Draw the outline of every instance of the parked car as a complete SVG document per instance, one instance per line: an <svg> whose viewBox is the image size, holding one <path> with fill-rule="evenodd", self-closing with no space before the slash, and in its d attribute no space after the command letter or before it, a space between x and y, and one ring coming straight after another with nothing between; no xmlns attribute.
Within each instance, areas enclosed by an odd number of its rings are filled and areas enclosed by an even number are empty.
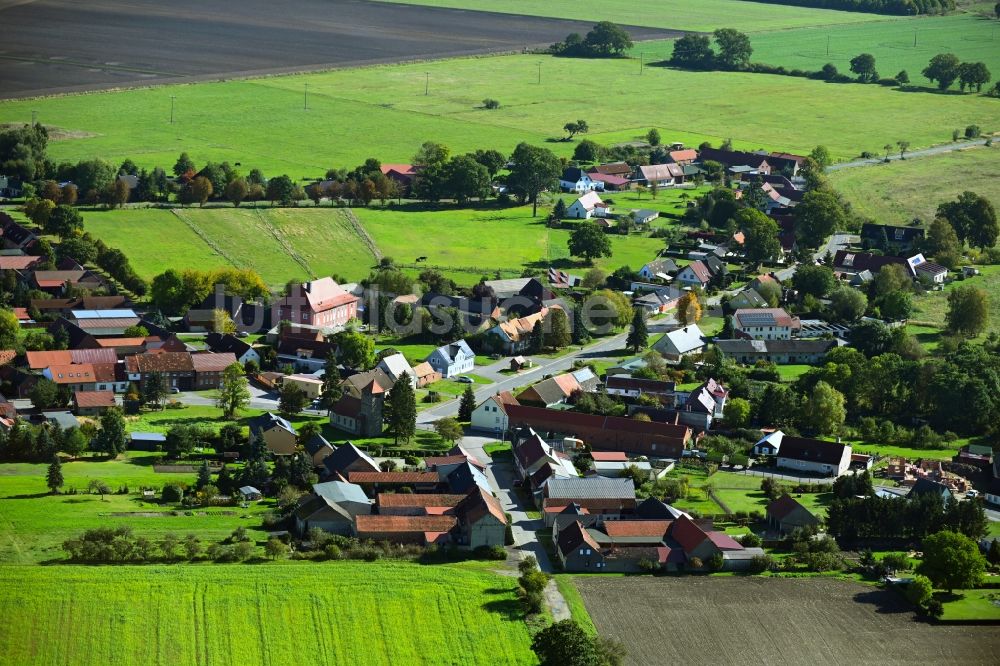
<svg viewBox="0 0 1000 666"><path fill-rule="evenodd" d="M178 387L174 386L176 387L171 387L170 392L173 394L177 394L181 393L181 391Z"/></svg>
<svg viewBox="0 0 1000 666"><path fill-rule="evenodd" d="M459 376L456 380L457 382L462 383L470 384L474 383L474 379L464 376Z"/></svg>

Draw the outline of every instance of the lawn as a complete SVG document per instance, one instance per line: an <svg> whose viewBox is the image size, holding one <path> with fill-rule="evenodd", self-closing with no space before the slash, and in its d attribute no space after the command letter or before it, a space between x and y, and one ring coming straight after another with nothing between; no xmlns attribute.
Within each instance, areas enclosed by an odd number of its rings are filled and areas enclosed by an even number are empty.
<svg viewBox="0 0 1000 666"><path fill-rule="evenodd" d="M940 619L944 622L955 621L973 621L986 620L994 622L1000 621L1000 591L993 589L975 589L973 590L958 590L950 594L943 592L938 592L935 596L943 602L944 612Z"/></svg>
<svg viewBox="0 0 1000 666"><path fill-rule="evenodd" d="M523 54L377 66L257 79L166 86L0 103L0 123L25 121L34 109L42 123L66 131L48 149L54 162L99 156L117 164L129 156L142 166L171 167L183 149L199 164L208 160L241 162L243 170L259 166L267 176L286 173L294 179L321 177L331 167L352 168L372 155L384 162L409 161L424 140L444 142L455 153L490 147L509 153L521 140L550 147L561 156L571 156L575 143L559 141L566 121L584 117L590 126L590 138L602 142L641 138L650 127L657 126L665 142L699 138L716 144L731 136L740 147L807 152L820 143L827 145L835 159L847 159L905 137L913 149L947 140L956 124L996 125L996 100L980 97L897 92L876 86L829 84L790 77L722 72L686 72L649 66L641 76L635 59L588 60ZM724 6L759 17L774 12L821 13L815 10L729 0ZM579 86L584 80L603 91L599 103L581 101ZM480 107L486 96L500 100L501 108L488 112ZM168 123L169 97L176 96L176 123ZM301 109L301 92L309 84L310 110ZM870 20L872 15L843 13L844 20ZM430 94L424 94L425 76L430 79Z"/></svg>
<svg viewBox="0 0 1000 666"><path fill-rule="evenodd" d="M787 382L793 382L803 375L811 370L815 366L799 364L791 364L789 365L780 365L776 366L779 375L782 381Z"/></svg>
<svg viewBox="0 0 1000 666"><path fill-rule="evenodd" d="M453 8L590 21L612 20L620 24L708 32L720 27L735 27L747 31L771 30L779 28L885 20L886 17L870 14L795 7L782 5L755 3L748 7L745 2L737 0L672 0L651 4L634 3L627 0L584 0L576 2L569 0L549 0L543 3L532 0L404 0L383 0L394 3Z"/></svg>
<svg viewBox="0 0 1000 666"><path fill-rule="evenodd" d="M943 449L922 449L902 446L875 444L852 443L852 450L857 453L872 455L878 454L884 457L903 457L909 459L924 458L938 460L951 460L963 443L958 441Z"/></svg>
<svg viewBox="0 0 1000 666"><path fill-rule="evenodd" d="M193 484L196 473L157 473L153 467L160 454L130 452L128 456L113 460L81 460L62 464L66 491L74 487L83 494L90 479L99 479L107 483L113 492L124 486L132 494L105 496L103 502L98 495L78 494L48 495L45 483L46 464L10 463L0 465L0 557L0 562L23 564L63 558L60 543L86 529L127 523L138 533L154 538L171 531L180 535L195 531L204 543L221 540L239 526L246 527L254 538L261 540L266 536L261 529L261 516L271 508L270 502L251 505L248 509L225 507L173 512L172 507L142 500L136 493L143 487L159 490L168 483Z"/></svg>
<svg viewBox="0 0 1000 666"><path fill-rule="evenodd" d="M590 635L596 635L597 631L585 607L583 599L574 583L574 576L567 574L557 574L554 577L558 590L566 601L572 618L578 624Z"/></svg>
<svg viewBox="0 0 1000 666"><path fill-rule="evenodd" d="M992 265L990 266L977 266L982 275L959 281L954 281L944 287L943 291L931 291L914 299L915 311L912 319L924 324L929 322L945 324L948 306L947 297L949 292L959 286L974 286L986 292L990 304L989 313L989 322L986 333L995 331L1000 332L1000 266Z"/></svg>
<svg viewBox="0 0 1000 666"><path fill-rule="evenodd" d="M427 566L404 563L337 562L198 566L0 568L0 610L5 618L0 634L0 664L110 663L117 664L333 664L368 665L420 663L533 664L530 637L515 596L516 580L473 565Z"/></svg>
<svg viewBox="0 0 1000 666"><path fill-rule="evenodd" d="M839 170L830 174L831 183L852 205L857 212L883 223L905 225L918 218L926 224L933 220L938 205L946 201L953 200L964 191L971 190L991 200L995 206L1000 205L1000 146L976 148L929 157L888 163L870 167ZM948 127L942 127L942 141L948 132ZM995 123L990 129L1000 130Z"/></svg>
<svg viewBox="0 0 1000 666"><path fill-rule="evenodd" d="M760 489L761 478L757 477L720 471L710 477L716 496L726 504L732 512L747 512L758 511L763 512L770 501ZM832 499L832 493L802 493L793 495L804 506L821 517L824 513L826 507Z"/></svg>

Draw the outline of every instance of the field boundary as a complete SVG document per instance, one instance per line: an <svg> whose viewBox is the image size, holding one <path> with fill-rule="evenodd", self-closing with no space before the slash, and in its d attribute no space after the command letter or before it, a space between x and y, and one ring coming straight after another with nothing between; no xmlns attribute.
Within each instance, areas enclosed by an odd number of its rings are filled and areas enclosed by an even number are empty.
<svg viewBox="0 0 1000 666"><path fill-rule="evenodd" d="M170 208L171 213L186 225L214 251L233 266L237 268L244 268L244 265L226 252L214 241L192 220L185 215L181 214L180 209L176 208Z"/></svg>
<svg viewBox="0 0 1000 666"><path fill-rule="evenodd" d="M362 242L375 258L376 262L380 262L384 256L374 239L350 208L339 209L343 217L348 223L356 235L360 238Z"/></svg>
<svg viewBox="0 0 1000 666"><path fill-rule="evenodd" d="M306 259L294 249L277 226L271 223L262 212L260 208L254 207L254 212L261 224L275 239L278 243L293 260L302 267L306 274L313 279L317 277L316 273L311 267Z"/></svg>

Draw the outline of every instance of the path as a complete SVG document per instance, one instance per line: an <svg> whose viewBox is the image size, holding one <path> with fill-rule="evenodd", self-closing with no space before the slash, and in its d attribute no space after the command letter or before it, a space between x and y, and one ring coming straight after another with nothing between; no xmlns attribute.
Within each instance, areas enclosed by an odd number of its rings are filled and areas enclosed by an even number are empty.
<svg viewBox="0 0 1000 666"><path fill-rule="evenodd" d="M988 139L980 139L936 146L905 153L906 160L957 151L985 144ZM884 156L870 159L862 159L830 165L825 171L829 172L838 171L844 169L881 164L885 162ZM888 156L889 161L901 161L901 155L897 152Z"/></svg>

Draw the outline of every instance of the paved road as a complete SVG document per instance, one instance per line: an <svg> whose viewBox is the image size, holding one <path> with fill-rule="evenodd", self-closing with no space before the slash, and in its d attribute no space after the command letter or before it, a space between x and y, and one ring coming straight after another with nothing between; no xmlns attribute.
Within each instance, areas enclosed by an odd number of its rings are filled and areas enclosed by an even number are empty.
<svg viewBox="0 0 1000 666"><path fill-rule="evenodd" d="M978 139L973 141L967 141L941 145L905 153L906 160L917 158L942 154L965 149L986 144L986 139ZM870 159L862 159L835 164L827 167L826 171L831 172L851 168L876 165L884 163L884 157ZM901 159L900 154L897 152L888 156L889 161L897 161Z"/></svg>

